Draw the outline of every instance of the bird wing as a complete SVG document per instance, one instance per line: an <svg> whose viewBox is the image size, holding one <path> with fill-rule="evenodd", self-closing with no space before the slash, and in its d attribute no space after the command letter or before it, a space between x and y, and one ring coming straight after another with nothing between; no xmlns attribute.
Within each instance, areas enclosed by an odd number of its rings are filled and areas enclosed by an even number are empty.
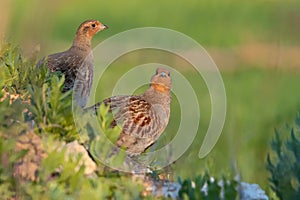
<svg viewBox="0 0 300 200"><path fill-rule="evenodd" d="M76 75L76 79L73 78L74 83L73 84L71 80L68 87L71 87L70 83L74 85L74 90L73 88L74 94L74 99L77 105L81 107L85 107L85 106L88 101L90 94L91 88L92 88L94 68L92 55L90 54L82 63L80 67L75 71L77 71ZM65 83L68 80L66 79Z"/></svg>
<svg viewBox="0 0 300 200"><path fill-rule="evenodd" d="M156 141L165 128L168 121L168 117L167 113L164 108L160 105L153 105L148 102L142 95L135 96L126 95L114 96L85 109L86 112L90 110L97 115L97 111L99 107L102 103L110 107L110 111L113 115L114 120L111 124L111 127L119 126L122 131L118 139L117 144L120 147L125 147L127 151L131 154L138 154L142 152Z"/></svg>
<svg viewBox="0 0 300 200"><path fill-rule="evenodd" d="M70 51L67 51L63 52L52 54L47 57L42 58L38 63L37 66L38 67L42 66L42 64L46 63L48 68L52 71L50 72L60 71L64 71L68 68L76 68L76 67L81 65L83 61L83 60L80 56L73 53L68 52Z"/></svg>
<svg viewBox="0 0 300 200"><path fill-rule="evenodd" d="M52 54L47 57L42 59L38 62L37 67L39 67L46 62L47 66L51 72L60 72L65 75L65 81L64 85L63 92L65 92L73 88L76 79L77 81L76 86L79 96L89 96L89 94L92 83L93 75L93 63L86 59L81 56L71 52L66 51L60 53ZM79 104L86 104L87 99L85 99L83 103ZM81 69L78 75L79 68ZM88 87L89 89L83 89Z"/></svg>
<svg viewBox="0 0 300 200"><path fill-rule="evenodd" d="M118 141L118 145L128 148L134 144L139 146L144 149L157 140L160 135L166 126L165 122L166 116L162 108L156 105L152 105L148 102L141 96L116 96L105 100L104 101L105 104L110 106L110 109L113 114L114 118L113 126L119 125L122 129L120 137ZM146 143L144 144L138 145L138 143Z"/></svg>

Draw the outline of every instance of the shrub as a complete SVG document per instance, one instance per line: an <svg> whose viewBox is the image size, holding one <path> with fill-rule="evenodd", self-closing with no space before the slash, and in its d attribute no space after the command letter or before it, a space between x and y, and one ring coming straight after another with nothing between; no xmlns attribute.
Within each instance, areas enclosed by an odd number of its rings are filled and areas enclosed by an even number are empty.
<svg viewBox="0 0 300 200"><path fill-rule="evenodd" d="M271 146L272 152L268 154L267 159L267 168L269 171L271 176L269 180L271 184L271 188L276 194L280 199L300 199L300 131L300 117L298 116L295 121L295 126L289 130L275 131L275 138L271 142ZM290 137L283 143L283 138L289 131Z"/></svg>
<svg viewBox="0 0 300 200"><path fill-rule="evenodd" d="M0 154L1 158L0 167L0 193L3 199L13 199L17 198L28 199L83 199L87 198L94 199L136 199L141 197L142 185L138 182L133 182L130 177L110 176L100 176L86 177L84 174L84 165L79 167L78 163L80 158L65 160L65 150L61 148L64 141L68 142L77 139L84 138L79 136L77 128L81 129L79 134L87 134L86 127L88 124L88 118L82 117L80 123L80 127L76 127L73 117L71 92L63 93L61 92L64 81L64 77L56 74L50 74L45 66L37 70L34 62L23 58L18 48L8 43L1 45L0 54L0 113ZM47 155L39 164L36 176L38 177L33 180L22 179L14 174L14 167L16 164L21 165L20 159L28 154L28 150L16 151L16 145L18 138L27 133L32 131L44 141L43 145ZM104 131L114 135L115 130L110 130L107 124L112 118L101 111ZM97 151L105 151L105 148L98 148Z"/></svg>

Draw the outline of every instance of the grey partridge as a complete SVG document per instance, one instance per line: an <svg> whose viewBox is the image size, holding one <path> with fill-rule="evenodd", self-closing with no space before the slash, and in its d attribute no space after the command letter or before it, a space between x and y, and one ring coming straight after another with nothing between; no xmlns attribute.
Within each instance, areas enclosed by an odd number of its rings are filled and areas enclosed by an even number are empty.
<svg viewBox="0 0 300 200"><path fill-rule="evenodd" d="M63 52L52 54L40 60L37 65L39 68L44 62L50 70L52 72L60 71L65 77L65 81L63 89L63 93L72 89L73 89L74 93L74 97L75 103L81 107L85 106L87 102L89 97L93 79L94 67L94 63L93 58L91 41L93 37L96 33L109 27L96 20L87 20L81 24L77 30L72 46L67 50Z"/></svg>
<svg viewBox="0 0 300 200"><path fill-rule="evenodd" d="M116 145L125 149L126 150L126 154L131 156L138 155L145 151L150 146L156 142L167 126L170 114L171 92L172 81L170 75L170 73L167 69L159 68L156 71L155 75L152 76L150 86L142 95L126 95L114 96L85 109L86 110L93 110L93 113L97 114L97 110L102 103L110 107L110 112L112 112L114 119L110 127L114 127L118 125L121 127L121 132Z"/></svg>

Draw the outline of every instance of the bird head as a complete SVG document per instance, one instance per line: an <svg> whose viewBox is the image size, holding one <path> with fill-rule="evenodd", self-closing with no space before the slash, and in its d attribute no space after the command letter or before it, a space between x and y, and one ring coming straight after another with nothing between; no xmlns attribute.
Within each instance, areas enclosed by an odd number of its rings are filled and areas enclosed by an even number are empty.
<svg viewBox="0 0 300 200"><path fill-rule="evenodd" d="M109 27L96 20L87 20L81 24L77 30L76 35L79 36L88 37L86 38L92 39L93 36L100 31L108 28Z"/></svg>
<svg viewBox="0 0 300 200"><path fill-rule="evenodd" d="M166 69L162 68L157 68L155 75L153 75L151 79L151 83L150 85L154 90L165 93L169 93L171 89L172 84L172 80L170 76L170 72Z"/></svg>

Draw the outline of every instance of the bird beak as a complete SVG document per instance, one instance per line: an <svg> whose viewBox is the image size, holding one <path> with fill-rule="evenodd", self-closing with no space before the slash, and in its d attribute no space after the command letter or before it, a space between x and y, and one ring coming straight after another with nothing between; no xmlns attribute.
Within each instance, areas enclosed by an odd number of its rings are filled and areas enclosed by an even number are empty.
<svg viewBox="0 0 300 200"><path fill-rule="evenodd" d="M110 28L106 25L102 24L101 28L102 30Z"/></svg>
<svg viewBox="0 0 300 200"><path fill-rule="evenodd" d="M165 72L161 72L160 76L162 77L166 77L167 76Z"/></svg>

